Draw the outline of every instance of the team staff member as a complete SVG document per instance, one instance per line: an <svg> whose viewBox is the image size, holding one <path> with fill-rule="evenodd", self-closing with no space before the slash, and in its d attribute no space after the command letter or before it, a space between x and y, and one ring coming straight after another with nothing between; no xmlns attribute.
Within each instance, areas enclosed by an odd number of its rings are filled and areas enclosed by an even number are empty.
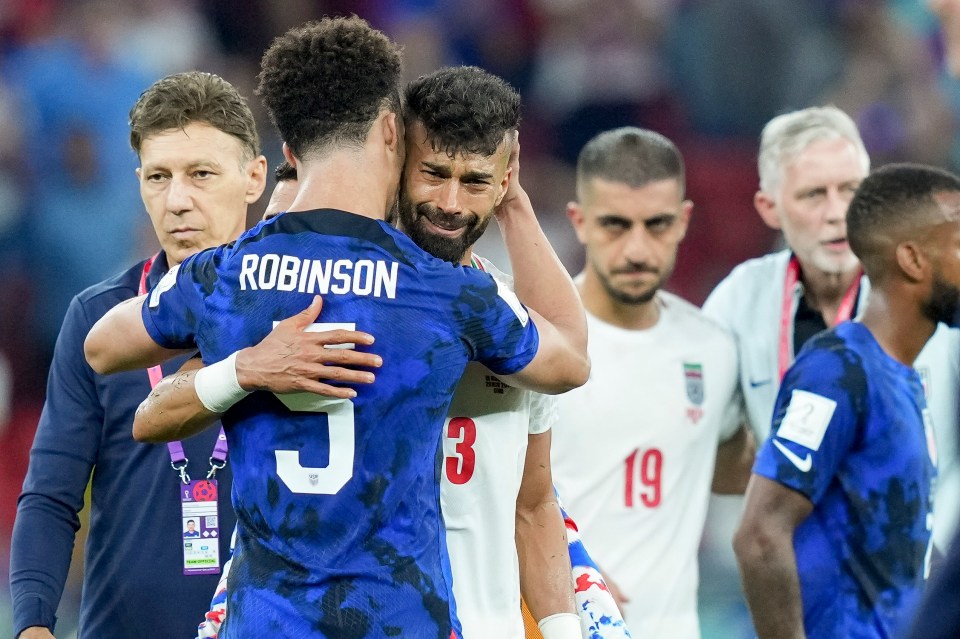
<svg viewBox="0 0 960 639"><path fill-rule="evenodd" d="M754 625L761 639L857 637L878 639L899 636L910 622L925 585L931 552L932 490L936 469L932 429L920 378L912 363L940 323L956 325L960 288L960 179L948 172L919 165L886 165L863 180L849 206L845 224L851 247L873 285L859 320L843 322L811 339L785 374L773 413L771 434L760 450L747 493L745 511L734 544Z"/></svg>
<svg viewBox="0 0 960 639"><path fill-rule="evenodd" d="M175 639L193 633L192 614L203 614L218 574L183 574L191 549L183 539L182 488L188 487L171 465L172 460L194 479L204 479L211 469L208 460L216 456L217 428L182 442L182 451L134 442L130 434L135 410L152 386L146 370L106 377L96 374L84 360L83 342L90 327L115 304L134 297L159 281L165 272L199 250L235 239L244 229L247 205L257 200L264 189L266 167L251 111L234 87L216 75L194 72L165 77L146 90L130 112L131 144L141 163L137 173L144 202L162 248L158 255L75 296L66 315L51 365L47 394L15 520L11 551L11 583L14 635L26 639L52 638L87 484L92 481L90 530L87 537L79 635L80 639L124 639L137 628L149 628L150 637ZM234 516L229 501L231 475L229 465L215 474L219 484L217 522L209 518L201 528L208 533L233 530ZM226 557L229 534L206 538ZM180 358L163 367L170 373L183 362Z"/></svg>
<svg viewBox="0 0 960 639"><path fill-rule="evenodd" d="M704 304L704 312L731 330L736 337L740 364L740 388L746 403L748 419L760 443L766 439L781 378L807 340L820 331L856 316L869 294L869 281L848 242L845 215L856 188L869 172L869 158L854 122L836 107L813 107L777 116L764 127L758 159L760 186L753 203L766 225L782 230L787 249L741 263L716 287ZM934 538L938 549L946 550L960 515L960 465L957 461L958 394L960 390L960 332L941 325L914 363L922 378L935 431L939 466L935 505Z"/></svg>

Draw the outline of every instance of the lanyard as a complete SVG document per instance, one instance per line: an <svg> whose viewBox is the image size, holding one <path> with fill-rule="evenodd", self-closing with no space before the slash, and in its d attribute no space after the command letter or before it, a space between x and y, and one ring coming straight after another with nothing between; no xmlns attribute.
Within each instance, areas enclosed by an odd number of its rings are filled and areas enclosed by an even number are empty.
<svg viewBox="0 0 960 639"><path fill-rule="evenodd" d="M226 437L222 425L210 458L210 469L207 475L208 480L213 478L218 470L225 467L228 449ZM171 441L167 445L171 461L171 466L178 471L182 482L187 485L191 480L187 470L188 461L183 448L181 441ZM144 266L139 285L139 295L147 294L147 277L153 264L159 255L158 253L147 260ZM152 390L164 377L160 366L153 366L147 370Z"/></svg>
<svg viewBox="0 0 960 639"><path fill-rule="evenodd" d="M794 316L794 291L799 280L800 270L800 264L795 255L791 255L786 271L784 286L781 317L780 322L780 338L778 358L779 379L781 381L791 363L792 351ZM856 302L861 276L859 272L844 295L838 308L837 314L831 326L850 319Z"/></svg>

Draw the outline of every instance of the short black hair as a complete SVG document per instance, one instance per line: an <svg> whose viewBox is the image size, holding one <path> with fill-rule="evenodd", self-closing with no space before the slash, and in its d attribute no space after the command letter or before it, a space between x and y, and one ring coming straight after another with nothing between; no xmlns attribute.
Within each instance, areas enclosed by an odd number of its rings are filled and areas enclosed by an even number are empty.
<svg viewBox="0 0 960 639"><path fill-rule="evenodd" d="M934 197L937 193L960 192L960 178L946 170L926 165L903 163L886 165L874 171L861 182L847 210L846 219L848 241L853 252L858 256L869 278L876 282L884 276L883 267L885 249L895 245L900 239L931 224L945 220Z"/></svg>
<svg viewBox="0 0 960 639"><path fill-rule="evenodd" d="M275 39L262 58L257 91L280 135L296 156L301 158L328 145L345 145L362 146L373 122L384 108L399 113L400 105L401 56L399 47L382 33L357 16L325 18L292 29Z"/></svg>
<svg viewBox="0 0 960 639"><path fill-rule="evenodd" d="M297 173L296 168L287 161L285 160L274 169L274 176L277 183L289 181L297 180Z"/></svg>
<svg viewBox="0 0 960 639"><path fill-rule="evenodd" d="M444 67L410 82L405 91L404 122L408 129L416 122L421 122L426 130L428 139L434 151L443 151L452 157L458 154L478 154L489 156L494 154L507 133L517 129L520 119L521 100L518 92L504 80L475 66Z"/></svg>
<svg viewBox="0 0 960 639"><path fill-rule="evenodd" d="M591 139L579 153L577 165L577 198L583 201L587 182L594 177L627 185L636 188L658 180L676 178L683 189L685 185L685 171L683 159L674 143L664 136L653 131L636 127L623 127L602 132Z"/></svg>

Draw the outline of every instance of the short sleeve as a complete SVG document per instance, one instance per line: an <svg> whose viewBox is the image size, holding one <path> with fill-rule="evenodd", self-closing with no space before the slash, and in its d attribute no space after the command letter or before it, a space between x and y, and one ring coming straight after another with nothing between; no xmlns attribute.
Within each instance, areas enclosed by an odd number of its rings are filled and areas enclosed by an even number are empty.
<svg viewBox="0 0 960 639"><path fill-rule="evenodd" d="M497 281L488 274L474 269L463 269L459 272L463 278L459 296L454 308L454 318L471 351L471 359L481 362L496 374L509 375L521 370L533 360L539 346L539 334L526 309L507 284Z"/></svg>
<svg viewBox="0 0 960 639"><path fill-rule="evenodd" d="M558 400L556 396L543 394L530 391L530 409L529 434L541 434L551 429L557 422L559 418Z"/></svg>
<svg viewBox="0 0 960 639"><path fill-rule="evenodd" d="M804 351L785 376L775 404L770 436L758 452L754 472L805 494L815 505L821 499L856 440L861 419L861 399L866 393L866 379L860 358L850 351L821 348L812 348Z"/></svg>
<svg viewBox="0 0 960 639"><path fill-rule="evenodd" d="M196 343L196 338L203 316L205 299L211 293L216 281L215 250L207 250L190 257L181 264L170 269L149 292L142 309L143 324L151 337L159 346L170 349L192 348Z"/></svg>

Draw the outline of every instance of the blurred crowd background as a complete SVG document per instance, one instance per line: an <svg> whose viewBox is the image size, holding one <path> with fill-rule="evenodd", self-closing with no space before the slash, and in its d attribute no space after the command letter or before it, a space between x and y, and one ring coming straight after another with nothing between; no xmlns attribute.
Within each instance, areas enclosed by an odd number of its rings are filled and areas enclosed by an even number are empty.
<svg viewBox="0 0 960 639"><path fill-rule="evenodd" d="M48 365L62 318L71 296L157 250L133 172L138 162L128 143L127 113L143 89L163 75L193 68L218 73L237 86L255 108L270 165L281 161L280 144L254 93L260 55L272 38L291 26L328 14L358 14L403 44L409 79L447 64L476 64L506 79L523 94L522 178L551 240L572 274L580 269L584 257L566 218L566 203L574 197L574 166L579 149L595 132L632 124L654 129L673 139L684 155L694 216L668 288L699 304L734 264L774 249L778 236L763 225L751 206L757 186L756 149L762 124L781 111L832 102L857 121L875 166L891 161L920 161L960 170L960 85L944 73L937 25L921 0L283 0L163 0L0 0L0 628L10 629L8 579L9 539L18 495L43 398ZM728 578L730 566L714 566L705 556L702 586L704 638L744 637L747 624ZM58 637L69 637L79 594L75 579L61 607ZM493 224L479 251L504 264ZM261 214L267 197L251 211L251 222Z"/></svg>

